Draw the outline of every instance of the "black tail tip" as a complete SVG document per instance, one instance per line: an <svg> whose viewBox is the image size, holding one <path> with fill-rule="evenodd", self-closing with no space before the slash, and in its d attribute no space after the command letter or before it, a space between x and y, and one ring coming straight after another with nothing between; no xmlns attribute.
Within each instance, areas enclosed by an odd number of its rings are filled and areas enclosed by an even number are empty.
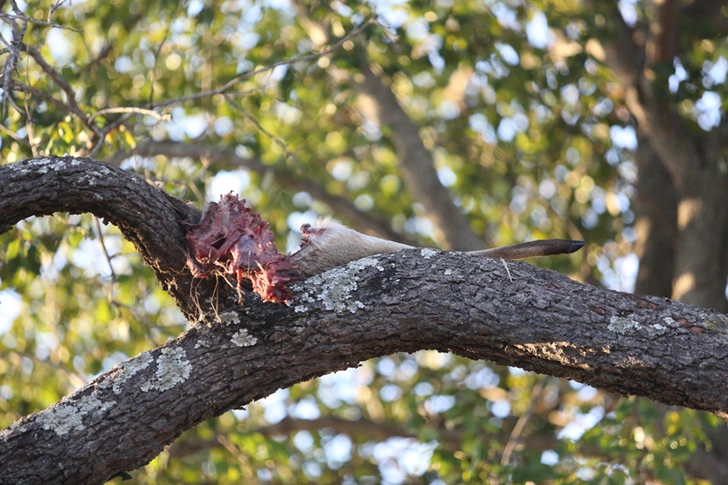
<svg viewBox="0 0 728 485"><path fill-rule="evenodd" d="M585 244L585 241L571 241L571 243L568 249L568 254L573 253L577 251L582 248Z"/></svg>

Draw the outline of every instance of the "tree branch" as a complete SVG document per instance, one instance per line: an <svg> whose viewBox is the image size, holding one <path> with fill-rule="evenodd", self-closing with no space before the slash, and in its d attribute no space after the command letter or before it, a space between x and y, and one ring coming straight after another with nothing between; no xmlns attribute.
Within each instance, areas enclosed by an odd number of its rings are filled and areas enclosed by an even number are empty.
<svg viewBox="0 0 728 485"><path fill-rule="evenodd" d="M365 258L312 278L295 288L292 306L262 303L255 295L246 295L243 306L238 304L233 290L222 289L210 306L196 291L210 282L199 279L193 288L183 266L184 256L169 248L179 247L184 230L180 221L197 214L173 203L170 198L133 175L86 159L50 158L0 166L0 226L2 230L26 216L49 214L55 210L90 211L119 225L123 233L133 241L178 301L181 286L189 288L188 300L202 302L208 308L192 328L173 341L123 362L50 408L22 419L0 434L0 468L9 483L101 483L111 477L144 465L187 429L204 420L309 379L356 365L363 360L402 351L433 349L575 380L612 392L644 396L669 404L710 411L724 418L728 417L728 396L720 385L728 379L728 315L657 297L639 297L579 284L559 274L523 263L508 263L508 273L500 260L478 258L461 253L414 249ZM183 310L194 305L182 302Z"/></svg>
<svg viewBox="0 0 728 485"><path fill-rule="evenodd" d="M484 241L473 232L468 219L454 203L448 190L442 185L437 174L432 156L423 143L417 127L405 112L394 94L371 69L367 64L361 68L364 80L355 83L358 90L367 95L374 101L378 118L381 123L391 128L398 155L399 166L405 181L415 200L423 205L427 213L440 233L435 238L441 248L467 251L481 249L485 246Z"/></svg>
<svg viewBox="0 0 728 485"><path fill-rule="evenodd" d="M654 96L653 84L655 76L654 64L645 64L645 47L635 42L633 29L627 25L615 6L613 18L618 27L611 42L605 45L606 63L614 70L625 89L625 101L630 111L639 123L642 131L649 140L670 173L676 188L683 194L700 191L702 182L699 176L699 172L703 159L693 140L693 136L678 114L659 97ZM655 53L649 61L658 60ZM661 48L655 47L653 50L662 52ZM660 90L667 86L658 86ZM650 45L655 44L651 38Z"/></svg>
<svg viewBox="0 0 728 485"><path fill-rule="evenodd" d="M64 157L37 158L0 167L0 233L7 232L16 223L28 217L47 215L57 212L83 213L88 212L103 218L119 227L125 238L133 242L144 260L155 272L164 289L170 292L188 318L194 318L198 308L190 302L192 276L186 268L187 249L183 224L198 221L199 211L170 196L134 174L91 159Z"/></svg>
<svg viewBox="0 0 728 485"><path fill-rule="evenodd" d="M124 362L51 408L25 418L0 434L0 460L6 477L25 479L29 470L42 481L98 483L113 475L144 465L185 430L204 420L261 398L281 388L351 366L363 360L396 352L435 349L576 380L613 392L642 395L663 402L707 410L728 417L728 397L718 384L728 378L727 316L662 298L633 296L582 285L556 273L523 263L509 263L511 282L500 261L472 257L461 253L426 253L416 249L360 260L310 279L296 291L294 306L263 304L253 296L246 297L246 306L209 313L198 325L162 347Z"/></svg>

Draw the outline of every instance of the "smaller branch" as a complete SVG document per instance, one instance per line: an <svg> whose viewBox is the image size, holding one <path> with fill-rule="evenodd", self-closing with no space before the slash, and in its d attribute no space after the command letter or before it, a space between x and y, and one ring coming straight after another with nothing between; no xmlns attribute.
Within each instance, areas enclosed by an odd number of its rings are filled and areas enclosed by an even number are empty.
<svg viewBox="0 0 728 485"><path fill-rule="evenodd" d="M515 425L505 446L501 461L501 464L505 466L509 464L513 453L520 439L526 424L531 417L535 407L542 393L547 378L541 376L531 389L531 400L527 409L519 418Z"/></svg>
<svg viewBox="0 0 728 485"><path fill-rule="evenodd" d="M0 124L0 131L19 143L24 146L31 147L30 143L27 142L21 138L14 132L5 127L4 125Z"/></svg>
<svg viewBox="0 0 728 485"><path fill-rule="evenodd" d="M169 114L161 114L153 110L144 108L134 107L117 107L113 108L109 108L103 109L95 113L88 118L89 123L99 116L104 116L108 114L122 113L141 114L152 116L161 121L167 121L171 119Z"/></svg>
<svg viewBox="0 0 728 485"><path fill-rule="evenodd" d="M253 475L252 468L250 461L244 452L236 445L230 442L225 435L218 434L216 441L235 457L241 466L240 467L246 481L253 480Z"/></svg>
<svg viewBox="0 0 728 485"><path fill-rule="evenodd" d="M150 91L148 103L149 105L153 105L154 96L155 92L154 85L156 81L156 71L158 59L162 49L164 45L168 39L172 24L171 20L167 25L164 36L157 47L156 51L154 53L154 62L151 70L150 81ZM180 9L184 2L178 2L174 12L171 18L174 19L177 15Z"/></svg>
<svg viewBox="0 0 728 485"><path fill-rule="evenodd" d="M314 60L332 53L339 49L346 41L358 35L371 25L377 22L370 18L330 47L318 53L313 53L276 62L272 64L237 76L232 79L218 88L178 98L157 102L148 107L162 107L188 100L203 98L225 93L239 82L262 73L270 71L280 66L287 65Z"/></svg>
<svg viewBox="0 0 728 485"><path fill-rule="evenodd" d="M297 164L299 169L303 165L297 156L289 150L286 143L278 137L263 127L261 123L252 115L242 108L242 106L226 95L224 95L232 107L236 110L243 116L256 126L256 128L274 143L282 149L289 159L293 160Z"/></svg>
<svg viewBox="0 0 728 485"><path fill-rule="evenodd" d="M73 89L68 83L53 67L48 64L40 53L34 48L25 44L21 44L22 50L27 52L35 61L39 66L54 82L66 94L69 110L78 117L80 121L92 131L96 136L103 137L103 132L83 111L78 104L75 97L75 93Z"/></svg>
<svg viewBox="0 0 728 485"><path fill-rule="evenodd" d="M78 33L83 33L83 29L78 29L66 26L61 25L53 22L46 21L33 18L22 15L15 15L2 13L0 15L0 19L15 20L19 20L23 22L50 27L62 29L72 31Z"/></svg>
<svg viewBox="0 0 728 485"><path fill-rule="evenodd" d="M4 119L7 113L7 103L10 98L10 86L13 84L12 77L17 68L17 63L20 55L21 45L28 26L28 22L24 21L20 29L15 22L8 22L11 26L13 33L13 38L12 43L7 44L10 50L10 54L3 67L3 88L2 103L3 101L2 114ZM22 16L22 12L19 9L15 0L10 0L13 11L18 15Z"/></svg>
<svg viewBox="0 0 728 485"><path fill-rule="evenodd" d="M55 13L55 11L65 4L67 0L57 0L55 4L51 6L48 13L47 20L49 22L51 22L53 14Z"/></svg>
<svg viewBox="0 0 728 485"><path fill-rule="evenodd" d="M360 82L352 81L359 92L373 99L379 124L387 125L391 128L393 141L397 154L399 168L406 185L416 201L423 205L427 215L433 222L437 230L435 238L439 246L445 249L462 250L466 251L480 249L485 246L484 241L474 233L467 216L454 203L450 192L439 180L431 152L426 148L420 136L418 127L407 114L394 93L374 71L368 64L360 68L364 79Z"/></svg>
<svg viewBox="0 0 728 485"><path fill-rule="evenodd" d="M50 94L44 91L42 91L36 88L18 81L12 81L10 85L12 89L27 93L40 98L47 102L56 106L70 113L78 116L78 113L74 113L73 109L67 104L57 99ZM80 116L83 116L82 112Z"/></svg>
<svg viewBox="0 0 728 485"><path fill-rule="evenodd" d="M114 300L113 296L114 290L114 286L117 280L116 276L109 253L105 244L104 237L100 223L98 217L94 216L93 218L94 226L97 232L97 236L102 250L104 254L108 264L110 272L111 280L109 292L109 301L113 302Z"/></svg>
<svg viewBox="0 0 728 485"><path fill-rule="evenodd" d="M113 44L107 42L102 48L96 57L95 57L87 64L86 69L93 69L110 54L113 48Z"/></svg>

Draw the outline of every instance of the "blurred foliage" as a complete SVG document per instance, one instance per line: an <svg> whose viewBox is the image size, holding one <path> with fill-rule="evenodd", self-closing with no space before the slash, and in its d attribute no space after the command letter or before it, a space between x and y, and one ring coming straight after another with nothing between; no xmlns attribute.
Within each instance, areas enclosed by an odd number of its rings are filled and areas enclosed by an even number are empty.
<svg viewBox="0 0 728 485"><path fill-rule="evenodd" d="M636 173L633 157L636 139L621 88L608 69L583 48L589 40L611 35L612 2L593 2L592 9L572 0L379 2L376 13L369 2L201 1L78 0L52 11L53 26L29 22L24 38L66 81L83 113L110 130L98 141L86 121L68 111L68 94L29 56L22 52L14 79L56 99L14 91L6 105L1 150L3 164L43 154L89 154L102 160L146 142L166 140L228 147L348 198L360 210L389 221L396 230L431 246L433 227L400 178L391 127L377 125L353 85L364 62L371 64L396 94L434 157L439 175L477 232L492 246L548 237L583 238L589 242L583 253L538 262L582 280L630 290L636 265L632 206ZM688 410L658 410L652 402L608 395L585 386L427 351L366 362L358 368L302 384L189 430L178 443L135 474L134 483L474 483L694 483L681 466L697 448L707 445L706 431L719 425L718 419ZM0 285L4 306L20 305L20 315L0 331L0 427L47 406L115 364L181 333L188 325L118 230L88 216L60 215L28 220L0 238ZM296 246L300 223L337 209L277 185L273 172L260 173L194 158L130 157L121 164L199 205L234 187L270 222L281 247ZM696 107L706 94L721 91L725 80L710 69L725 63L726 43L691 32L694 42L675 64L658 73L668 96L696 131L705 128L706 109ZM388 424L390 437L327 427L283 432L264 431L287 416L297 420L340 419ZM224 94L192 96L221 86L244 73L324 49L371 19L376 21L330 54L279 66L239 80ZM29 18L47 20L53 2L45 0L18 5ZM640 21L654 14L643 2L619 2ZM158 116L110 111L120 106L153 109ZM6 41L14 36L6 20L0 31Z"/></svg>

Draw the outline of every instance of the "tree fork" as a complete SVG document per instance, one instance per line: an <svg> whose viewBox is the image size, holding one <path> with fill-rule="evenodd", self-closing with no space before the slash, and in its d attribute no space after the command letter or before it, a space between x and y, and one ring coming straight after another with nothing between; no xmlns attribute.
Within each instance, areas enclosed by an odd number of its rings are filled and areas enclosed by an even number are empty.
<svg viewBox="0 0 728 485"><path fill-rule="evenodd" d="M198 214L134 175L88 159L50 158L0 166L0 225L5 231L22 218L59 211L90 211L119 225L126 236L132 238L144 257L192 320L194 326L173 341L127 360L46 410L27 416L0 433L0 483L98 483L146 464L183 432L204 420L312 378L353 366L366 359L401 352L433 349L575 380L612 392L644 396L669 404L710 411L724 418L728 417L728 397L721 386L728 378L728 317L720 313L658 297L641 297L580 284L562 275L523 263L508 263L508 272L501 261L427 249L408 249L395 253L368 257L310 278L294 288L291 305L262 303L255 295L247 294L241 306L234 291L223 284L213 303L193 292L200 288L207 291L215 282L200 280L193 285L176 250L183 248L184 223ZM120 193L135 200L131 203L116 198ZM186 296L178 289L189 288Z"/></svg>

